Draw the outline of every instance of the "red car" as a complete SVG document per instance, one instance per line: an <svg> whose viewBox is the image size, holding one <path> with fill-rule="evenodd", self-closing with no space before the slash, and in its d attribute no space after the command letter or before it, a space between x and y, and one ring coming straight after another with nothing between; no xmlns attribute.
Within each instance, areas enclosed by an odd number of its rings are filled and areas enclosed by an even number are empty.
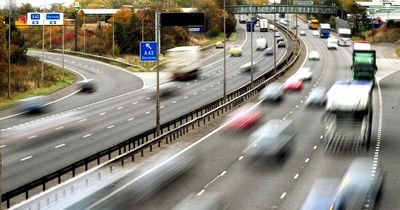
<svg viewBox="0 0 400 210"><path fill-rule="evenodd" d="M227 123L224 128L226 130L244 130L248 129L252 127L259 122L263 114L261 111L257 110L257 108L252 106L255 104L249 103L244 105L240 108L229 114L227 120L224 122Z"/></svg>
<svg viewBox="0 0 400 210"><path fill-rule="evenodd" d="M289 79L284 83L283 88L286 91L294 90L296 91L300 91L303 87L303 82L304 84L303 80L300 80L295 78L291 78Z"/></svg>

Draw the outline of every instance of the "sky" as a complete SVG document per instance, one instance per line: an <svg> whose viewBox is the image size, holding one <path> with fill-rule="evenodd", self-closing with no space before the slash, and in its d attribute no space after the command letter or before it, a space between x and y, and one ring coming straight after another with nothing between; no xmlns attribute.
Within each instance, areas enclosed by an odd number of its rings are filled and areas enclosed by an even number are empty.
<svg viewBox="0 0 400 210"><path fill-rule="evenodd" d="M36 7L36 6L43 7L44 4L49 5L53 3L64 3L65 6L72 4L75 1L73 0L13 0L16 1L18 6L19 6L24 3L29 3ZM4 8L7 4L8 0L0 0L0 8ZM48 5L47 7L49 7Z"/></svg>

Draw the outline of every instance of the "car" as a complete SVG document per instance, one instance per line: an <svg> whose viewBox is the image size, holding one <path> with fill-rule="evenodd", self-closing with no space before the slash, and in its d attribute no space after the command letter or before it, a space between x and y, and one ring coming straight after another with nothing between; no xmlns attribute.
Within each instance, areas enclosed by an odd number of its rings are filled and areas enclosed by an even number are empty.
<svg viewBox="0 0 400 210"><path fill-rule="evenodd" d="M306 32L303 30L302 29L299 33L300 36L306 36Z"/></svg>
<svg viewBox="0 0 400 210"><path fill-rule="evenodd" d="M270 56L273 55L273 49L274 48L270 47L268 49L267 47L264 51L264 55L266 56Z"/></svg>
<svg viewBox="0 0 400 210"><path fill-rule="evenodd" d="M320 55L319 55L318 51L310 51L309 56L309 60L319 60L320 59Z"/></svg>
<svg viewBox="0 0 400 210"><path fill-rule="evenodd" d="M241 70L244 71L251 71L251 66L252 68L251 62L247 62L249 63L246 63L241 66L240 67ZM253 71L256 70L256 64L258 63L254 62L253 63Z"/></svg>
<svg viewBox="0 0 400 210"><path fill-rule="evenodd" d="M223 42L218 42L215 44L215 48L223 48L224 47Z"/></svg>
<svg viewBox="0 0 400 210"><path fill-rule="evenodd" d="M257 38L256 41L256 50L263 50L268 47L268 45L267 40L263 37L259 37L261 38Z"/></svg>
<svg viewBox="0 0 400 210"><path fill-rule="evenodd" d="M177 94L179 90L180 82L172 81L168 81L170 82L160 83L159 88L160 96L162 97L171 96L169 95ZM157 88L156 86L153 86L148 88L148 93L152 95L156 94Z"/></svg>
<svg viewBox="0 0 400 210"><path fill-rule="evenodd" d="M282 99L284 94L284 91L282 87L282 84L277 82L275 82L270 84L260 91L260 93L258 99L261 100L268 102L273 102L278 101Z"/></svg>
<svg viewBox="0 0 400 210"><path fill-rule="evenodd" d="M313 31L312 34L314 36L320 36L320 35L319 31Z"/></svg>
<svg viewBox="0 0 400 210"><path fill-rule="evenodd" d="M314 106L323 106L326 102L326 97L327 89L324 87L315 87L317 88L313 89L307 98L305 102L305 104L307 107Z"/></svg>
<svg viewBox="0 0 400 210"><path fill-rule="evenodd" d="M275 37L281 37L281 34L278 30L275 34Z"/></svg>
<svg viewBox="0 0 400 210"><path fill-rule="evenodd" d="M77 82L77 85L81 92L86 92L90 93L95 92L97 88L96 87L96 83L94 79L87 79Z"/></svg>
<svg viewBox="0 0 400 210"><path fill-rule="evenodd" d="M326 209L328 210L331 204L331 201L340 182L340 179L332 178L320 178L315 181L312 186L309 192L308 193L306 198L302 205L301 210L317 210Z"/></svg>
<svg viewBox="0 0 400 210"><path fill-rule="evenodd" d="M303 84L304 84L303 80L298 79L294 77L292 77L288 79L283 85L283 89L286 91L295 90L295 91L299 91L303 88Z"/></svg>
<svg viewBox="0 0 400 210"><path fill-rule="evenodd" d="M272 119L263 125L251 134L246 148L244 149L243 154L250 157L249 160L254 161L261 158L263 161L267 159L279 159L289 154L289 152L293 149L296 132L293 121L291 120Z"/></svg>
<svg viewBox="0 0 400 210"><path fill-rule="evenodd" d="M286 46L286 45L285 41L281 41L277 43L277 47L280 48L285 48Z"/></svg>
<svg viewBox="0 0 400 210"><path fill-rule="evenodd" d="M306 81L312 80L312 77L313 73L310 67L302 67L293 75L297 78L301 80Z"/></svg>
<svg viewBox="0 0 400 210"><path fill-rule="evenodd" d="M364 209L367 202L368 206L368 209L374 209L374 205L379 199L380 194L384 179L384 175L381 167L370 158L355 158L351 163L348 169L344 175L342 179L340 184L337 189L330 206L329 209L333 210L354 209Z"/></svg>
<svg viewBox="0 0 400 210"><path fill-rule="evenodd" d="M44 112L48 110L49 108L49 104L48 104L50 101L48 97L46 96L35 96L29 98L23 99L16 101L17 105L16 107L17 111L24 112L28 114L36 114Z"/></svg>
<svg viewBox="0 0 400 210"><path fill-rule="evenodd" d="M228 114L227 118L224 123L225 124L224 129L226 131L243 131L247 129L251 128L258 123L261 119L263 115L264 114L260 111L258 109L253 103L247 103L238 109L229 114Z"/></svg>
<svg viewBox="0 0 400 210"><path fill-rule="evenodd" d="M242 49L241 45L235 44L233 44L230 48L230 52L232 56L241 56L242 54Z"/></svg>
<svg viewBox="0 0 400 210"><path fill-rule="evenodd" d="M328 50L333 50L331 49L337 50L338 46L338 42L336 38L328 38L328 41L327 46Z"/></svg>
<svg viewBox="0 0 400 210"><path fill-rule="evenodd" d="M277 37L276 40L276 42L279 43L280 41L284 41L284 38L280 36L281 37Z"/></svg>

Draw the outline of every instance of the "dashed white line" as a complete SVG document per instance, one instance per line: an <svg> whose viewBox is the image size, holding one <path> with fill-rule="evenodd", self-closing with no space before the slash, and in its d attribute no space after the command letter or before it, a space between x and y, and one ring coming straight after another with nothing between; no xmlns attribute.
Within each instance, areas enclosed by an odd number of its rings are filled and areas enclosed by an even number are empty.
<svg viewBox="0 0 400 210"><path fill-rule="evenodd" d="M299 175L298 173L294 175L296 176L293 177L293 179L297 179Z"/></svg>
<svg viewBox="0 0 400 210"><path fill-rule="evenodd" d="M187 96L182 97L185 99L186 99L189 97Z"/></svg>
<svg viewBox="0 0 400 210"><path fill-rule="evenodd" d="M195 92L194 91L193 95L197 95L199 93Z"/></svg>
<svg viewBox="0 0 400 210"><path fill-rule="evenodd" d="M204 188L203 190L201 190L198 194L197 192L197 196L199 196L205 192Z"/></svg>
<svg viewBox="0 0 400 210"><path fill-rule="evenodd" d="M280 197L280 199L284 199L287 193L286 192L282 193L282 195Z"/></svg>
<svg viewBox="0 0 400 210"><path fill-rule="evenodd" d="M227 171L224 171L219 175L222 176L225 174L226 174Z"/></svg>
<svg viewBox="0 0 400 210"><path fill-rule="evenodd" d="M125 108L121 106L121 107L116 108L119 110Z"/></svg>
<svg viewBox="0 0 400 210"><path fill-rule="evenodd" d="M316 144L313 148L315 151L317 148Z"/></svg>
<svg viewBox="0 0 400 210"><path fill-rule="evenodd" d="M65 127L63 126L59 126L61 127L57 127L56 130L59 130Z"/></svg>
<svg viewBox="0 0 400 210"><path fill-rule="evenodd" d="M83 122L87 120L88 119L81 119L83 120L79 120L79 122Z"/></svg>
<svg viewBox="0 0 400 210"><path fill-rule="evenodd" d="M138 103L139 102L133 102L132 105L134 105Z"/></svg>
<svg viewBox="0 0 400 210"><path fill-rule="evenodd" d="M86 134L88 135L84 135L83 138L86 138L92 136L92 134Z"/></svg>
<svg viewBox="0 0 400 210"><path fill-rule="evenodd" d="M160 109L164 108L166 106L160 106Z"/></svg>
<svg viewBox="0 0 400 210"><path fill-rule="evenodd" d="M37 137L37 135L33 135L33 136L28 137L28 139L32 139Z"/></svg>
<svg viewBox="0 0 400 210"><path fill-rule="evenodd" d="M145 112L145 114L150 114L151 112L152 111L149 111Z"/></svg>
<svg viewBox="0 0 400 210"><path fill-rule="evenodd" d="M105 115L107 113L105 112L101 113L100 112L99 116Z"/></svg>
<svg viewBox="0 0 400 210"><path fill-rule="evenodd" d="M173 104L177 102L178 101L173 101L170 103L174 103Z"/></svg>
<svg viewBox="0 0 400 210"><path fill-rule="evenodd" d="M115 127L115 125L111 125L106 128L109 129Z"/></svg>
<svg viewBox="0 0 400 210"><path fill-rule="evenodd" d="M135 119L136 118L130 118L126 121L131 121Z"/></svg>
<svg viewBox="0 0 400 210"><path fill-rule="evenodd" d="M27 156L27 157L20 159L20 161L24 161L32 158L32 156Z"/></svg>
<svg viewBox="0 0 400 210"><path fill-rule="evenodd" d="M310 159L308 157L305 161L305 163L308 163Z"/></svg>
<svg viewBox="0 0 400 210"><path fill-rule="evenodd" d="M240 156L238 160L244 159L243 158L243 156Z"/></svg>
<svg viewBox="0 0 400 210"><path fill-rule="evenodd" d="M58 145L54 147L55 149L65 146L67 144L62 144Z"/></svg>
<svg viewBox="0 0 400 210"><path fill-rule="evenodd" d="M148 97L147 96L146 100L150 100L152 98Z"/></svg>
<svg viewBox="0 0 400 210"><path fill-rule="evenodd" d="M323 135L322 136L321 134L320 139L323 139Z"/></svg>
<svg viewBox="0 0 400 210"><path fill-rule="evenodd" d="M3 148L7 146L8 145L1 145L0 148Z"/></svg>

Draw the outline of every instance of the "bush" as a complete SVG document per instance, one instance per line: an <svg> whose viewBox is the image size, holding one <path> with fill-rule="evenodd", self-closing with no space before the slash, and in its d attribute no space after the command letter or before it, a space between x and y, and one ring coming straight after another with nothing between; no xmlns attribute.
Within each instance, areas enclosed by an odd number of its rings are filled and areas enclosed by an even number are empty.
<svg viewBox="0 0 400 210"><path fill-rule="evenodd" d="M207 35L209 38L213 37L218 36L221 32L219 29L214 28L210 29L207 33Z"/></svg>

